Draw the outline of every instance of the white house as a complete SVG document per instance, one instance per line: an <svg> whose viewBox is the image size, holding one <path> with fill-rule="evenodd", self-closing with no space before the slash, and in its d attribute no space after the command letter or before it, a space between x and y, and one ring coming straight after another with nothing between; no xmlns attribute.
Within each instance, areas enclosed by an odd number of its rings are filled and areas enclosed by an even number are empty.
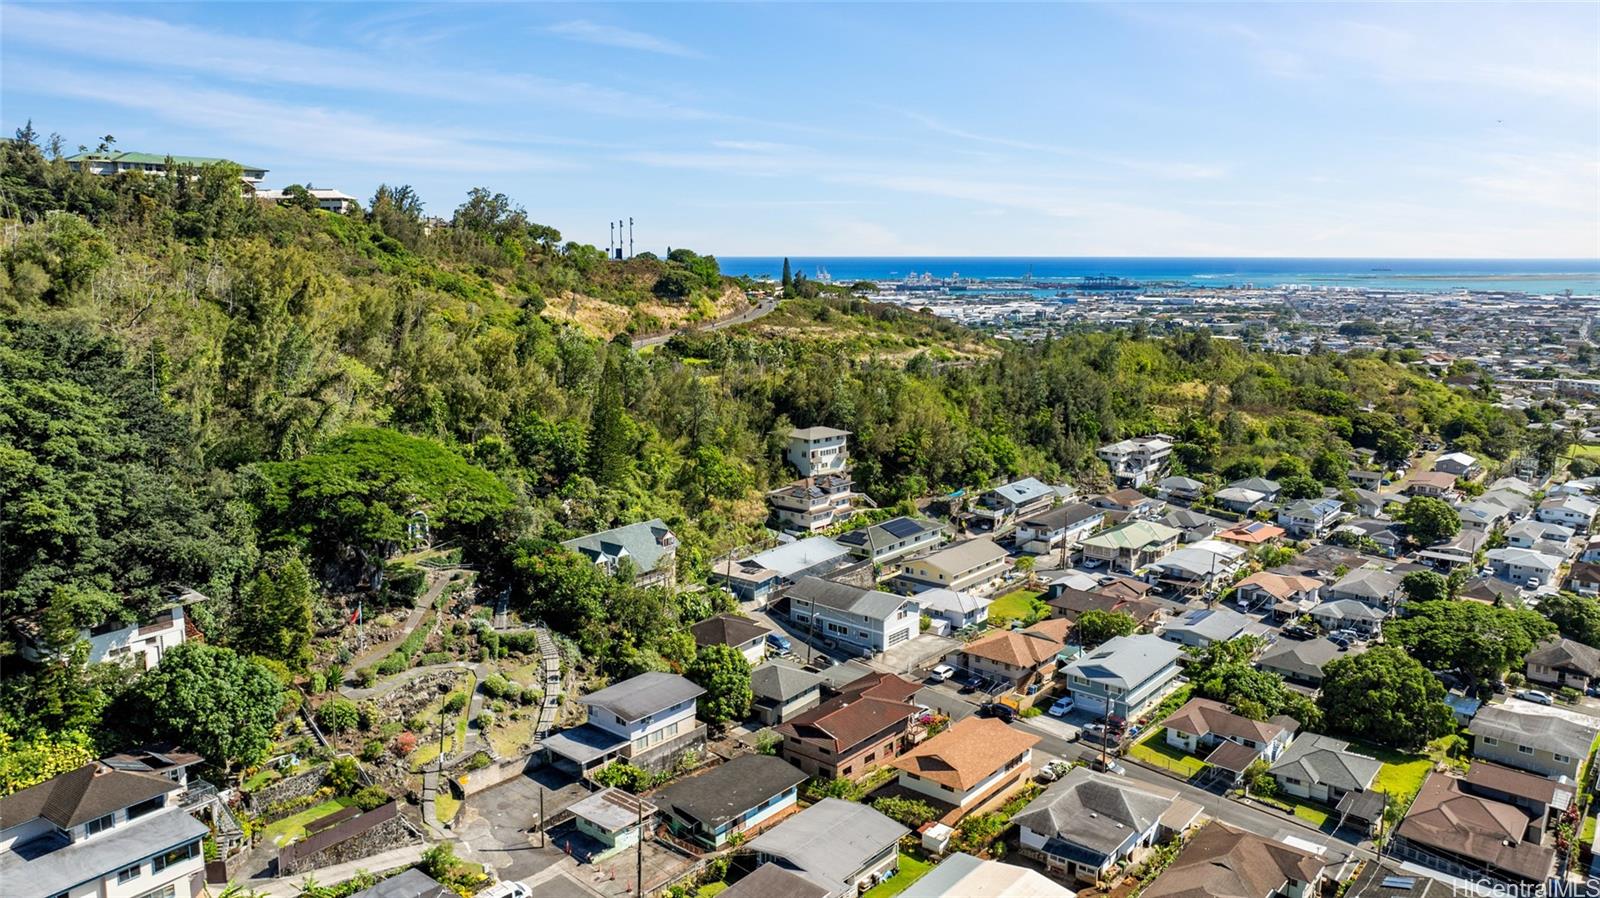
<svg viewBox="0 0 1600 898"><path fill-rule="evenodd" d="M347 213L359 205L359 199L336 189L308 188L307 192L322 210L341 214ZM257 200L275 204L285 201L288 197L284 190L274 189L258 189L254 194Z"/></svg>
<svg viewBox="0 0 1600 898"><path fill-rule="evenodd" d="M1482 469L1474 456L1463 452L1452 452L1440 456L1433 465L1433 471L1452 475L1464 479L1471 479L1481 473Z"/></svg>
<svg viewBox="0 0 1600 898"><path fill-rule="evenodd" d="M982 494L970 511L975 517L989 521L992 527L997 530L1020 518L1036 513L1050 507L1058 495L1053 488L1032 477L1028 477L997 487Z"/></svg>
<svg viewBox="0 0 1600 898"><path fill-rule="evenodd" d="M902 569L902 575L908 579L931 586L960 590L989 591L1001 584L1011 564L1008 554L989 538L978 538L956 544L932 554L906 562Z"/></svg>
<svg viewBox="0 0 1600 898"><path fill-rule="evenodd" d="M1505 547L1487 551L1486 556L1497 577L1521 585L1535 578L1544 586L1552 583L1562 562L1559 557L1528 549Z"/></svg>
<svg viewBox="0 0 1600 898"><path fill-rule="evenodd" d="M87 663L117 662L130 664L135 670L147 670L155 667L168 650L186 641L188 625L185 605L207 598L199 593L188 592L143 623L109 621L96 627L80 630L78 637L88 643ZM36 640L30 638L20 642L22 656L35 661L44 658L44 650Z"/></svg>
<svg viewBox="0 0 1600 898"><path fill-rule="evenodd" d="M1574 530L1560 524L1531 520L1525 520L1508 527L1505 532L1507 544L1512 547L1530 549L1542 542L1565 544L1574 537Z"/></svg>
<svg viewBox="0 0 1600 898"><path fill-rule="evenodd" d="M72 171L87 171L98 176L111 176L125 172L137 172L166 175L169 158L175 166L191 166L198 167L216 164L238 164L242 170L241 177L246 184L253 186L263 180L268 170L253 166L236 163L226 159L211 157L179 156L134 152L112 151L80 153L67 157L65 161Z"/></svg>
<svg viewBox="0 0 1600 898"><path fill-rule="evenodd" d="M790 618L799 628L821 639L879 653L916 637L920 627L920 606L917 599L858 587L815 577L805 577L789 591Z"/></svg>
<svg viewBox="0 0 1600 898"><path fill-rule="evenodd" d="M790 434L786 457L804 479L827 474L843 473L849 466L847 443L849 432L828 427L819 426L806 428L796 428Z"/></svg>
<svg viewBox="0 0 1600 898"><path fill-rule="evenodd" d="M1081 540L1094 532L1105 520L1105 510L1085 503L1062 504L1033 514L1019 520L1014 540L1023 551L1042 554L1075 547Z"/></svg>
<svg viewBox="0 0 1600 898"><path fill-rule="evenodd" d="M877 564L883 564L939 546L948 537L944 527L930 520L911 517L897 517L892 519L847 532L836 538L839 543L848 546L853 555Z"/></svg>
<svg viewBox="0 0 1600 898"><path fill-rule="evenodd" d="M1164 469L1174 448L1171 439L1162 433L1122 441L1100 447L1096 453L1101 460L1105 461L1115 483L1120 487L1140 487L1157 478Z"/></svg>
<svg viewBox="0 0 1600 898"><path fill-rule="evenodd" d="M1320 536L1338 520L1343 508L1343 503L1335 499L1299 499L1279 511L1277 521L1293 538L1304 538Z"/></svg>
<svg viewBox="0 0 1600 898"><path fill-rule="evenodd" d="M978 804L1014 786L1031 775L1032 748L1040 741L1039 737L1011 727L997 719L974 716L964 718L901 755L891 765L899 770L899 786L942 803L962 808Z"/></svg>
<svg viewBox="0 0 1600 898"><path fill-rule="evenodd" d="M916 597L923 613L949 622L951 629L956 630L983 623L987 620L989 607L993 600L962 591L934 588L918 593Z"/></svg>
<svg viewBox="0 0 1600 898"><path fill-rule="evenodd" d="M1582 496L1566 495L1547 499L1540 504L1536 513L1536 518L1544 522L1558 524L1569 527L1576 531L1587 532L1600 508L1593 500Z"/></svg>
<svg viewBox="0 0 1600 898"><path fill-rule="evenodd" d="M767 500L780 527L787 531L808 533L827 529L847 519L854 513L853 502L855 496L852 479L847 473L829 473L803 479L771 491L767 495Z"/></svg>
<svg viewBox="0 0 1600 898"><path fill-rule="evenodd" d="M653 670L581 697L578 701L588 709L588 721L581 726L557 732L542 742L544 747L584 773L620 757L644 768L664 758L674 758L682 751L704 740L705 727L696 720L696 699L706 691L686 678Z"/></svg>
<svg viewBox="0 0 1600 898"><path fill-rule="evenodd" d="M202 841L209 829L183 809L175 799L182 788L175 780L155 773L117 769L97 760L0 799L0 882L8 898L197 898L204 888Z"/></svg>
<svg viewBox="0 0 1600 898"><path fill-rule="evenodd" d="M1113 774L1095 772L1081 765L1068 771L1013 818L1018 827L1022 855L1042 862L1050 872L1088 883L1097 882L1114 867L1174 835L1183 832L1199 818L1202 809L1196 804L1180 800L1175 791Z"/></svg>
<svg viewBox="0 0 1600 898"><path fill-rule="evenodd" d="M1095 715L1106 714L1134 719L1160 697L1179 674L1178 660L1182 653L1181 646L1152 635L1119 636L1078 657L1064 671L1068 686L1079 709Z"/></svg>

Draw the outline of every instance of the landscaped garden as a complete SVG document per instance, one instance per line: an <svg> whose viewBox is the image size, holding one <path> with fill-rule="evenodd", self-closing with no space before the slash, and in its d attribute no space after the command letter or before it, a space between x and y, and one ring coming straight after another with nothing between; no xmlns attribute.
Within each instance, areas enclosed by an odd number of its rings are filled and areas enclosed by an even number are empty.
<svg viewBox="0 0 1600 898"><path fill-rule="evenodd" d="M299 839L306 835L306 826L328 815L356 804L355 798L341 797L330 799L268 825L262 829L263 839L276 845L280 846Z"/></svg>
<svg viewBox="0 0 1600 898"><path fill-rule="evenodd" d="M1020 589L1006 594L995 599L989 607L988 620L992 626L1003 628L1009 626L1010 620L1020 620L1027 623L1041 619L1049 614L1049 607L1040 598L1041 592L1024 589Z"/></svg>
<svg viewBox="0 0 1600 898"><path fill-rule="evenodd" d="M880 883L864 893L865 898L891 898L903 892L932 869L933 863L901 850L899 857L899 872L894 876Z"/></svg>

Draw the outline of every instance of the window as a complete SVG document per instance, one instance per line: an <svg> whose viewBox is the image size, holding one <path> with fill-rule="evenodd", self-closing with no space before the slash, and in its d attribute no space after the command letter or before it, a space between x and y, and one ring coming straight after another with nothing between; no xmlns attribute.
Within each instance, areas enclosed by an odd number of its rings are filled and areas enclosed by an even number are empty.
<svg viewBox="0 0 1600 898"><path fill-rule="evenodd" d="M142 864L134 864L117 872L117 881L120 885L126 883L140 876L142 872Z"/></svg>
<svg viewBox="0 0 1600 898"><path fill-rule="evenodd" d="M103 831L112 828L114 821L114 814L109 814L102 817L89 821L85 826L86 835L91 836Z"/></svg>
<svg viewBox="0 0 1600 898"><path fill-rule="evenodd" d="M1483 736L1481 739L1485 745L1494 746L1499 744L1498 740L1495 737Z"/></svg>
<svg viewBox="0 0 1600 898"><path fill-rule="evenodd" d="M1556 752L1553 756L1554 760L1559 763L1570 763L1573 759L1570 757Z"/></svg>
<svg viewBox="0 0 1600 898"><path fill-rule="evenodd" d="M142 894L136 898L175 898L176 892L176 883L170 883L162 887Z"/></svg>
<svg viewBox="0 0 1600 898"><path fill-rule="evenodd" d="M159 873L167 867L200 856L200 842L195 840L158 856L153 859L153 872Z"/></svg>
<svg viewBox="0 0 1600 898"><path fill-rule="evenodd" d="M1520 754L1530 755L1534 754L1534 749L1532 746L1518 745L1517 749Z"/></svg>

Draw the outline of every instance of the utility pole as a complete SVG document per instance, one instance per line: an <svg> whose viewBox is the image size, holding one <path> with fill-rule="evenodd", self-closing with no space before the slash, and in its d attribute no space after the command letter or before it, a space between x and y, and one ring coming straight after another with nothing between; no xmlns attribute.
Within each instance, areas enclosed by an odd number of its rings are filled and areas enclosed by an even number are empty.
<svg viewBox="0 0 1600 898"><path fill-rule="evenodd" d="M540 842L540 849L546 848L547 843L547 831L545 813L545 788L540 784L539 799L539 829L541 837Z"/></svg>
<svg viewBox="0 0 1600 898"><path fill-rule="evenodd" d="M643 866L643 849L644 839L642 810L644 802L640 796L634 796L636 804L638 827L636 846L636 893L640 898L644 897Z"/></svg>

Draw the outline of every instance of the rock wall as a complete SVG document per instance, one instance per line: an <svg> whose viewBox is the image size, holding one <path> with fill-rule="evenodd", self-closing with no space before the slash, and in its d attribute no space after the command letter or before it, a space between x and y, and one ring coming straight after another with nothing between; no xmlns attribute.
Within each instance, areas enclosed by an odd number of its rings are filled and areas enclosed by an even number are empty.
<svg viewBox="0 0 1600 898"><path fill-rule="evenodd" d="M267 809L285 802L314 794L323 784L325 773L325 766L319 766L308 771L284 778L255 790L249 794L247 803L252 814L263 815Z"/></svg>
<svg viewBox="0 0 1600 898"><path fill-rule="evenodd" d="M355 835L317 851L301 854L287 850L280 852L278 872L279 877L295 875L319 868L360 860L399 847L422 841L420 836L404 817L398 814Z"/></svg>

